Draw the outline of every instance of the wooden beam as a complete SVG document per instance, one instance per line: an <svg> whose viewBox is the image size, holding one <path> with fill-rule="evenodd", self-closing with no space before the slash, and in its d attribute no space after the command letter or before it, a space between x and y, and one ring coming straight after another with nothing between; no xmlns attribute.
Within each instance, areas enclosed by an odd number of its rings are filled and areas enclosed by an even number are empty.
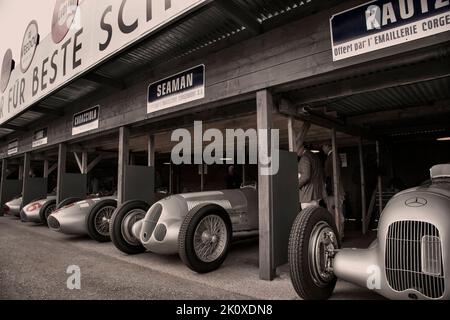
<svg viewBox="0 0 450 320"><path fill-rule="evenodd" d="M83 170L81 160L76 152L73 152L73 154L75 158L77 164L81 174L82 172L83 174Z"/></svg>
<svg viewBox="0 0 450 320"><path fill-rule="evenodd" d="M22 132L28 131L27 130L26 128L14 125L8 124L4 123L6 124L2 124L0 127L1 128L17 131Z"/></svg>
<svg viewBox="0 0 450 320"><path fill-rule="evenodd" d="M376 141L376 154L377 174L377 182L378 194L379 214L381 217L383 201L382 198L382 180L380 170L380 166L381 162L380 157L380 150L379 141Z"/></svg>
<svg viewBox="0 0 450 320"><path fill-rule="evenodd" d="M44 178L48 178L49 174L49 160L45 159L47 160L44 160L43 171L43 176Z"/></svg>
<svg viewBox="0 0 450 320"><path fill-rule="evenodd" d="M86 170L86 174L90 172L98 163L104 159L104 156L101 154L97 156L94 160L90 162L88 166L87 164Z"/></svg>
<svg viewBox="0 0 450 320"><path fill-rule="evenodd" d="M88 172L88 154L85 150L84 152L82 152L81 166L82 168L81 173L83 174L87 174Z"/></svg>
<svg viewBox="0 0 450 320"><path fill-rule="evenodd" d="M367 213L366 200L365 173L364 164L363 145L362 138L359 138L358 142L359 160L360 171L361 191L361 203L362 225L362 233L366 235L368 227L367 220Z"/></svg>
<svg viewBox="0 0 450 320"><path fill-rule="evenodd" d="M272 224L273 208L273 193L272 176L265 174L261 174L261 171L266 168L262 166L261 161L258 161L258 194L259 216L259 274L261 279L266 280L273 280L276 274L273 261L273 228ZM258 138L258 155L264 154L268 156L271 149L270 143L271 141L272 116L274 105L272 94L267 90L257 91L257 130L266 130L267 134Z"/></svg>
<svg viewBox="0 0 450 320"><path fill-rule="evenodd" d="M339 198L339 194L343 191L338 189L340 184L339 182L340 176L337 171L340 170L338 163L338 155L336 133L336 129L332 128L331 132L332 148L333 175L334 206L335 206L334 210L335 220L336 227L340 236L342 237L341 223L340 218L341 206Z"/></svg>
<svg viewBox="0 0 450 320"><path fill-rule="evenodd" d="M147 135L148 143L148 149L147 147L148 155L148 166L153 167L155 167L155 139L153 134L149 134Z"/></svg>
<svg viewBox="0 0 450 320"><path fill-rule="evenodd" d="M30 175L31 164L30 153L28 152L27 151L24 155L24 162L23 166L24 170L23 169L22 188L22 196L24 193L24 191L29 181ZM21 208L28 203L22 203L21 206Z"/></svg>
<svg viewBox="0 0 450 320"><path fill-rule="evenodd" d="M54 163L51 167L49 167L48 171L48 175L49 175L58 168L58 162Z"/></svg>
<svg viewBox="0 0 450 320"><path fill-rule="evenodd" d="M125 170L129 163L129 128L123 126L119 128L119 147L118 170L118 206L124 202L125 196Z"/></svg>
<svg viewBox="0 0 450 320"><path fill-rule="evenodd" d="M5 184L7 177L7 173L8 159L4 158L2 160L2 164L0 182L0 216L3 216L4 214L3 209L3 205L6 201L5 196L6 189L5 191Z"/></svg>
<svg viewBox="0 0 450 320"><path fill-rule="evenodd" d="M261 24L250 14L249 14L239 6L232 1L228 0L217 0L213 2L225 13L232 18L231 19L240 24L253 35L257 35L261 33L262 29Z"/></svg>
<svg viewBox="0 0 450 320"><path fill-rule="evenodd" d="M66 170L67 151L67 147L66 144L61 143L60 145L59 143L58 158L58 164L57 169L58 167L57 182L57 197L56 204L60 203L60 202L65 199L62 199L62 176L65 174Z"/></svg>

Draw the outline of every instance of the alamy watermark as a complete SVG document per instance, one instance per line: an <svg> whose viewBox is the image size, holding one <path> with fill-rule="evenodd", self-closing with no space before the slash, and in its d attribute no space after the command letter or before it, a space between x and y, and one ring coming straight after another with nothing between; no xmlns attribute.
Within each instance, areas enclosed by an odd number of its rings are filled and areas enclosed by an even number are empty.
<svg viewBox="0 0 450 320"><path fill-rule="evenodd" d="M188 129L177 129L172 132L171 139L172 142L179 142L172 148L171 157L172 163L176 165L183 164L209 165L216 164L260 164L259 175L277 175L279 168L279 129L273 129L269 130L265 129L226 129L224 134L220 129L212 128L203 131L203 123L200 121L194 121L193 135Z"/></svg>
<svg viewBox="0 0 450 320"><path fill-rule="evenodd" d="M81 290L81 270L79 266L75 265L71 265L66 269L66 273L70 275L67 279L66 284L68 289L71 290Z"/></svg>

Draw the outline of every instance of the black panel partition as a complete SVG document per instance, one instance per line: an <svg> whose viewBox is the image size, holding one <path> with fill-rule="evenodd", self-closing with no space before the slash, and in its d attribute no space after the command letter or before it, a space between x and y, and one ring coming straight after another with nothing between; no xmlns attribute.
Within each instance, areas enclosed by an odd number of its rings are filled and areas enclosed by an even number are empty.
<svg viewBox="0 0 450 320"><path fill-rule="evenodd" d="M25 184L23 191L23 198L22 207L37 199L42 199L46 197L47 195L47 179L45 178L30 178L32 177L28 178Z"/></svg>
<svg viewBox="0 0 450 320"><path fill-rule="evenodd" d="M142 166L126 166L125 170L124 193L124 197L123 201L136 200L141 200L153 205L154 199L154 167Z"/></svg>
<svg viewBox="0 0 450 320"><path fill-rule="evenodd" d="M87 175L83 174L62 173L60 190L60 197L59 201L63 201L65 199L73 197L82 198L86 198L87 194Z"/></svg>
<svg viewBox="0 0 450 320"><path fill-rule="evenodd" d="M7 202L11 200L15 197L20 195L22 192L22 180L5 180L3 185L0 204L0 209L3 214L3 205Z"/></svg>
<svg viewBox="0 0 450 320"><path fill-rule="evenodd" d="M273 229L273 249L274 255L273 260L274 265L271 267L275 268L288 262L288 246L290 231L293 223L299 211L298 174L297 154L291 152L280 150L279 169L278 174L273 177L273 215L272 219Z"/></svg>

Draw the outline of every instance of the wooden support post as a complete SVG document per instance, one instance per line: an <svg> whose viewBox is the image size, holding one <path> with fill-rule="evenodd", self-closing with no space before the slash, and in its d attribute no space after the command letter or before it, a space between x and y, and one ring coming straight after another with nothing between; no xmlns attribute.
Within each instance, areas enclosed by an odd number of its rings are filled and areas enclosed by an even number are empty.
<svg viewBox="0 0 450 320"><path fill-rule="evenodd" d="M288 119L288 131L289 147L289 151L292 152L296 152L297 148L295 144L296 140L295 130L294 125L294 119L291 115Z"/></svg>
<svg viewBox="0 0 450 320"><path fill-rule="evenodd" d="M169 168L169 194L173 194L173 172L172 163L170 163Z"/></svg>
<svg viewBox="0 0 450 320"><path fill-rule="evenodd" d="M59 143L58 160L58 164L57 171L58 169L57 176L57 198L56 203L59 204L63 199L61 198L62 192L62 178L66 171L67 150L67 146L65 144L61 143L60 145Z"/></svg>
<svg viewBox="0 0 450 320"><path fill-rule="evenodd" d="M44 178L48 178L49 174L49 160L44 160L43 176Z"/></svg>
<svg viewBox="0 0 450 320"><path fill-rule="evenodd" d="M81 171L82 174L87 174L88 172L87 167L88 169L88 155L87 151L83 151L82 153L81 166L82 170Z"/></svg>
<svg viewBox="0 0 450 320"><path fill-rule="evenodd" d="M6 191L5 188L5 184L7 177L7 171L8 161L5 157L4 159L2 159L1 177L0 184L0 216L3 216L4 214L3 209L3 205L6 201L6 199L4 199L4 195Z"/></svg>
<svg viewBox="0 0 450 320"><path fill-rule="evenodd" d="M309 122L301 121L301 128L297 131L295 125L296 120L294 117L290 116L288 119L288 129L289 147L289 151L297 153L297 152L299 148L304 142L311 125Z"/></svg>
<svg viewBox="0 0 450 320"><path fill-rule="evenodd" d="M18 178L20 181L23 177L23 165L21 165L23 164L19 165L18 172Z"/></svg>
<svg viewBox="0 0 450 320"><path fill-rule="evenodd" d="M148 134L148 166L151 167L155 167L155 142L154 135L152 134Z"/></svg>
<svg viewBox="0 0 450 320"><path fill-rule="evenodd" d="M273 228L272 224L273 208L273 185L272 176L268 175L262 175L261 170L263 169L262 164L258 160L258 193L259 215L259 274L261 279L266 280L273 280L276 274L273 261ZM272 116L274 104L272 94L267 90L257 91L257 130L267 130L267 134L263 136L260 135L258 141L258 154L264 154L269 155L271 148L270 141L271 143Z"/></svg>
<svg viewBox="0 0 450 320"><path fill-rule="evenodd" d="M119 146L118 169L118 206L124 202L125 192L125 170L129 163L129 127L120 127L119 132Z"/></svg>
<svg viewBox="0 0 450 320"><path fill-rule="evenodd" d="M360 166L361 188L361 202L362 224L362 234L366 234L368 226L367 219L366 195L365 182L364 156L363 155L363 142L361 136L358 141L359 156Z"/></svg>
<svg viewBox="0 0 450 320"><path fill-rule="evenodd" d="M382 192L382 180L380 170L380 163L381 165L380 156L380 152L379 141L376 141L376 160L378 173L377 180L378 195L379 211L380 216L381 216L383 203Z"/></svg>
<svg viewBox="0 0 450 320"><path fill-rule="evenodd" d="M339 180L340 178L338 172L340 169L338 166L338 155L336 133L336 129L332 128L331 132L332 144L332 149L333 171L333 186L334 192L333 197L334 195L335 213L335 222L339 235L342 232L341 227L340 219L341 205L339 199L340 190L339 189Z"/></svg>
<svg viewBox="0 0 450 320"><path fill-rule="evenodd" d="M24 191L29 180L30 174L30 163L31 165L30 157L30 153L28 152L27 151L24 155L24 161L23 165L24 171L23 169L22 188L22 196L24 193Z"/></svg>
<svg viewBox="0 0 450 320"><path fill-rule="evenodd" d="M52 172L58 168L58 163L57 163L53 164L53 165L49 167L48 171L48 175L47 176L51 174Z"/></svg>

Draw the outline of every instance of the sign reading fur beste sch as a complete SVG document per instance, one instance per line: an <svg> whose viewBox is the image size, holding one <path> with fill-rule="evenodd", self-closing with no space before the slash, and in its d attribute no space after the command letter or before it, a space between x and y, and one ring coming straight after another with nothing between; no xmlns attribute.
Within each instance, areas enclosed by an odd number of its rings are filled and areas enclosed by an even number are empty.
<svg viewBox="0 0 450 320"><path fill-rule="evenodd" d="M332 40L333 60L336 61L393 46L445 32L450 32L450 1L446 0L375 0L334 15L330 20L330 24Z"/></svg>

